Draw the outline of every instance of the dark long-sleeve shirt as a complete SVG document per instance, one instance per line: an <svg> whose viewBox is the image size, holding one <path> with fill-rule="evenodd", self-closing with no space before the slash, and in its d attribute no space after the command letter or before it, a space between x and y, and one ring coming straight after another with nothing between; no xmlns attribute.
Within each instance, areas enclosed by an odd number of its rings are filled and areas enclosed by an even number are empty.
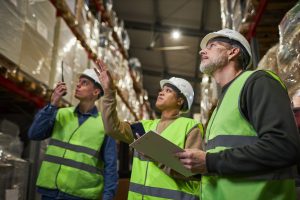
<svg viewBox="0 0 300 200"><path fill-rule="evenodd" d="M253 127L257 133L259 140L256 144L236 148L228 149L218 153L208 153L206 157L207 167L209 173L215 173L223 175L250 173L287 167L299 162L300 154L300 139L291 107L291 104L287 92L278 81L274 79L271 75L264 71L258 71L251 75L246 82L242 90L239 103L240 111ZM232 81L222 88L221 100L223 97Z"/></svg>
<svg viewBox="0 0 300 200"><path fill-rule="evenodd" d="M117 186L118 177L117 170L116 144L114 140L109 136L105 136L105 138L100 151L104 164L104 174L103 172L104 179L104 183L103 200L112 200L116 192ZM54 125L57 112L57 108L51 105L47 105L37 113L28 133L29 138L33 140L42 140L47 138L51 136ZM67 194L61 192L57 190L51 190L43 188L39 188L38 190L41 194L53 197L61 197L69 199L80 199ZM76 106L75 112L77 113L79 125L80 125L86 120L90 117L98 117L98 111L95 106L90 112L82 114Z"/></svg>

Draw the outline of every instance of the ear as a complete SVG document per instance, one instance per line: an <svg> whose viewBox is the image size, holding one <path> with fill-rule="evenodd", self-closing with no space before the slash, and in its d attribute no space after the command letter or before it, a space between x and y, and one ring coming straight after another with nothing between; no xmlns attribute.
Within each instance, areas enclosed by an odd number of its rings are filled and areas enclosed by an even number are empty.
<svg viewBox="0 0 300 200"><path fill-rule="evenodd" d="M179 99L178 97L177 104L178 105L181 107L184 103L184 99L180 97Z"/></svg>
<svg viewBox="0 0 300 200"><path fill-rule="evenodd" d="M95 88L93 92L94 96L97 96L97 98L101 91L99 88L96 88L96 90Z"/></svg>
<svg viewBox="0 0 300 200"><path fill-rule="evenodd" d="M233 58L237 57L239 55L240 51L240 49L236 47L233 47L233 48L229 50L229 55L228 59L231 60Z"/></svg>

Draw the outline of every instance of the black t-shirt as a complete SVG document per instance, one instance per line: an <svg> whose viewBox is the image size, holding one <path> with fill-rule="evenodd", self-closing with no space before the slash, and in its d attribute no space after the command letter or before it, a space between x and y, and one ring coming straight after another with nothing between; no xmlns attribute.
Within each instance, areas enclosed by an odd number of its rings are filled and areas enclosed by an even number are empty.
<svg viewBox="0 0 300 200"><path fill-rule="evenodd" d="M291 103L286 90L283 86L268 73L264 71L257 71L248 78L243 88L241 93L239 105L241 113L250 123L256 131L259 139L257 143L250 145L228 149L218 153L208 153L206 157L207 167L209 173L215 173L221 175L234 175L266 171L286 167L299 162L300 152L300 139L291 107ZM221 100L232 82L222 88Z"/></svg>

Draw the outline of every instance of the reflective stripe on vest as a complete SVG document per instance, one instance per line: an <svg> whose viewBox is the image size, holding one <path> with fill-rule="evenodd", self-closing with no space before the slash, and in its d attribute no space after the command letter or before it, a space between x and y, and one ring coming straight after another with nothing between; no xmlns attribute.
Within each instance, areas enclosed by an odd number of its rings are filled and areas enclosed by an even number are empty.
<svg viewBox="0 0 300 200"><path fill-rule="evenodd" d="M208 141L206 146L206 150L214 149L215 148L220 146L225 147L237 147L246 145L253 144L258 141L258 138L256 137L251 136L233 135L219 135L214 138Z"/></svg>
<svg viewBox="0 0 300 200"><path fill-rule="evenodd" d="M180 191L153 187L141 185L142 184L131 183L129 189L130 191L146 195L156 197L169 199L176 200L199 200L199 197L189 194L185 193Z"/></svg>
<svg viewBox="0 0 300 200"><path fill-rule="evenodd" d="M100 152L90 148L82 146L72 144L68 143L58 140L52 138L49 143L49 145L57 146L63 148L74 151L83 153L88 154L98 159L100 154Z"/></svg>
<svg viewBox="0 0 300 200"><path fill-rule="evenodd" d="M105 137L103 122L100 114L96 117L91 116L83 123L79 126L77 114L74 111L75 107L71 107L67 108L62 108L58 110L50 142L47 148L46 154L41 166L39 175L37 181L37 186L50 189L57 189L68 194L85 199L99 199L103 191L104 183L103 171L104 163L100 156L101 154L99 153Z"/></svg>
<svg viewBox="0 0 300 200"><path fill-rule="evenodd" d="M78 162L73 160L60 157L49 155L46 154L44 158L44 161L50 162L54 163L71 167L86 171L91 173L100 174L101 174L102 176L103 172L101 169L85 164L81 162Z"/></svg>

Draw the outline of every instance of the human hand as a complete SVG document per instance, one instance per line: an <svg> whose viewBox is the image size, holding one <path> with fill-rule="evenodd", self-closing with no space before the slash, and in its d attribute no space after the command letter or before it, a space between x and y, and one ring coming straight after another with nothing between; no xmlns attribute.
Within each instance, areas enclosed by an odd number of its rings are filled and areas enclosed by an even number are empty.
<svg viewBox="0 0 300 200"><path fill-rule="evenodd" d="M59 81L56 86L51 96L51 105L58 106L59 100L60 102L61 97L67 93L67 90L66 83L62 82Z"/></svg>
<svg viewBox="0 0 300 200"><path fill-rule="evenodd" d="M112 77L106 66L105 66L103 62L99 61L98 60L99 64L97 65L97 69L94 69L101 83L101 85L104 91L104 93L108 92L113 89L115 88Z"/></svg>
<svg viewBox="0 0 300 200"><path fill-rule="evenodd" d="M206 152L196 149L185 149L184 152L179 152L174 155L179 158L180 162L184 165L184 167L190 170L191 170L192 173L199 173L203 174L207 173L206 162Z"/></svg>

